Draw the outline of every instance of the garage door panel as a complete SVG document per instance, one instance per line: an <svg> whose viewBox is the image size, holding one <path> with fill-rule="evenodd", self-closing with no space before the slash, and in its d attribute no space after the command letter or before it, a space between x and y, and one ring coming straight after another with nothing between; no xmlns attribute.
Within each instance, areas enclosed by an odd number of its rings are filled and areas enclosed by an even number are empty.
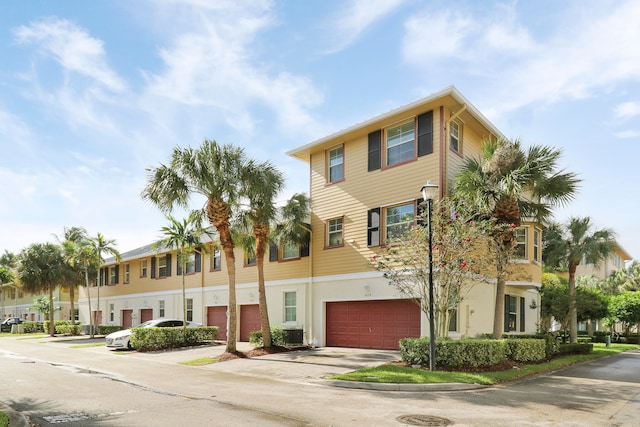
<svg viewBox="0 0 640 427"><path fill-rule="evenodd" d="M227 340L227 306L212 306L207 308L207 325L212 326L218 326L218 340Z"/></svg>
<svg viewBox="0 0 640 427"><path fill-rule="evenodd" d="M385 349L398 349L398 342L402 337L420 337L420 324L421 314L419 306L410 300L381 300L374 301L329 302L326 306L326 322L327 346L336 346Z"/></svg>
<svg viewBox="0 0 640 427"><path fill-rule="evenodd" d="M258 304L253 305L240 305L240 341L249 342L250 332L261 330L261 326L259 308Z"/></svg>

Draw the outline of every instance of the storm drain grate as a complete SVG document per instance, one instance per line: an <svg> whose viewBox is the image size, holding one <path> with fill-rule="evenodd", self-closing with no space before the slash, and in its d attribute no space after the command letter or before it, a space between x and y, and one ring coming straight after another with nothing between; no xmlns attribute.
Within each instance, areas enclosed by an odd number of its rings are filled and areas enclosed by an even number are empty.
<svg viewBox="0 0 640 427"><path fill-rule="evenodd" d="M413 415L404 415L397 418L398 421L407 425L418 426L426 426L435 427L452 425L454 423L450 420L442 417L427 415L415 414Z"/></svg>

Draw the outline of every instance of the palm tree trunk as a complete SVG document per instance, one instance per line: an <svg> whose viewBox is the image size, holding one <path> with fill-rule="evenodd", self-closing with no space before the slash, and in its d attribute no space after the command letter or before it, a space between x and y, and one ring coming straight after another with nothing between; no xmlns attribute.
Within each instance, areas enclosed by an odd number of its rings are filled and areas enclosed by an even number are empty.
<svg viewBox="0 0 640 427"><path fill-rule="evenodd" d="M569 283L568 287L569 291L569 320L570 342L573 343L577 343L577 318L576 295L576 291L575 276L577 264L569 263Z"/></svg>
<svg viewBox="0 0 640 427"><path fill-rule="evenodd" d="M53 297L53 287L49 285L49 321L50 323L49 328L49 332L51 337L55 336L54 310Z"/></svg>
<svg viewBox="0 0 640 427"><path fill-rule="evenodd" d="M228 225L221 225L217 227L225 257L228 274L228 297L227 320L227 343L225 351L228 353L237 353L236 343L237 339L237 310L235 276L235 265L234 244L229 231Z"/></svg>
<svg viewBox="0 0 640 427"><path fill-rule="evenodd" d="M506 286L506 270L509 260L509 252L511 247L511 243L504 240L502 235L497 237L498 240L496 246L496 268L497 272L496 293L493 330L492 337L499 340L504 332L504 310Z"/></svg>
<svg viewBox="0 0 640 427"><path fill-rule="evenodd" d="M272 343L266 296L264 273L265 240L262 236L256 236L256 260L258 272L259 310L263 343L263 347L271 347Z"/></svg>

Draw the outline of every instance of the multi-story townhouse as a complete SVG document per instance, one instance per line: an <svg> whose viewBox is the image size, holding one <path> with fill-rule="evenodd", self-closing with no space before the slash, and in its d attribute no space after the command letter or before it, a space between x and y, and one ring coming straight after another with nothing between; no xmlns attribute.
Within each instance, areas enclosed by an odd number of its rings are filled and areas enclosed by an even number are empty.
<svg viewBox="0 0 640 427"><path fill-rule="evenodd" d="M428 335L428 320L416 304L400 295L379 272L370 267L369 260L384 247L388 235L403 224L397 218L417 213L421 186L427 181L438 184L440 196L448 194L453 178L468 156L479 156L482 139L501 137L501 132L452 86L442 91L292 150L288 154L309 164L311 208L311 245L307 248L271 248L265 270L269 315L272 325L303 329L305 343L317 346L343 346L388 349L397 348L399 338ZM98 310L103 323L130 326L155 317L182 317L182 277L186 284L188 320L221 327L221 337L225 338L228 295L226 265L219 251L206 255L194 254L184 274L178 269L175 252L158 253L148 246L122 254L121 262L109 261L101 274L100 307L96 308L97 288L90 287L92 310ZM541 229L534 223L525 222L517 231L518 241L516 251L518 275L507 282L505 301L505 333L534 333L539 317L539 290L541 279ZM452 337L468 337L491 332L495 300L495 281L477 283L460 306L450 328ZM249 332L259 329L257 279L254 261L247 258L241 249L236 249L236 273L239 331L238 339L247 341ZM88 324L89 312L87 294L83 289L80 299L82 321Z"/></svg>
<svg viewBox="0 0 640 427"><path fill-rule="evenodd" d="M91 300L91 312L97 314L98 324L121 325L125 327L135 326L147 320L162 317L183 318L183 300L182 285L184 277L186 300L187 320L219 327L219 339L226 339L226 316L228 301L228 275L222 252L213 248L205 253L193 252L183 272L175 251L156 251L151 244L122 254L119 263L112 259L108 260L100 271L99 308L98 303L98 289L94 284L88 289ZM264 264L270 322L287 328L303 329L310 323L305 308L308 292L309 262L308 247L287 246L283 247L271 246ZM236 262L236 281L239 328L238 340L249 341L249 332L260 329L257 282L257 270L255 260L238 247L235 252ZM80 290L81 320L89 324L89 309L87 288Z"/></svg>
<svg viewBox="0 0 640 427"><path fill-rule="evenodd" d="M585 259L584 261L576 267L576 276L594 276L602 280L609 278L615 271L626 268L626 263L634 258L629 253L616 242L614 252L604 260L598 264L587 263Z"/></svg>
<svg viewBox="0 0 640 427"><path fill-rule="evenodd" d="M24 291L18 286L12 283L0 284L0 318L13 317L18 317L25 321L44 321L46 316L32 308L35 298L43 296L48 296L48 292L44 292L40 294L34 294ZM71 320L70 301L70 296L68 290L57 287L54 291L54 308L55 306L54 317L57 320ZM78 319L78 309L75 307L75 318Z"/></svg>
<svg viewBox="0 0 640 427"><path fill-rule="evenodd" d="M312 237L311 307L313 322L310 332L310 339L317 345L383 348L396 348L400 337L428 335L428 321L415 303L402 297L378 272L371 269L366 262L382 248L404 215L415 215L418 208L421 187L428 181L439 185L440 196L449 194L454 176L468 156L480 156L482 139L501 137L501 133L453 86L440 92L365 121L293 150L289 154L309 164L312 207ZM505 332L534 333L538 322L539 290L541 279L541 229L536 224L525 222L517 231L518 280L514 277L508 281L505 299ZM450 328L452 337L466 337L491 332L495 302L495 282L477 284L468 297L460 306Z"/></svg>

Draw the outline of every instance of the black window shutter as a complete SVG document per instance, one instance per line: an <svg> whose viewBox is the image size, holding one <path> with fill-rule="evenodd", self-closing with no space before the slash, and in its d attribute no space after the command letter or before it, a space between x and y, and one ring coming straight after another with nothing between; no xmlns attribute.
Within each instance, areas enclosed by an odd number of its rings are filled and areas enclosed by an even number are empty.
<svg viewBox="0 0 640 427"><path fill-rule="evenodd" d="M368 171L380 169L381 165L381 140L382 134L381 129L377 131L373 132L368 135Z"/></svg>
<svg viewBox="0 0 640 427"><path fill-rule="evenodd" d="M504 299L504 330L505 332L509 332L509 306L510 296L505 294Z"/></svg>
<svg viewBox="0 0 640 427"><path fill-rule="evenodd" d="M520 298L520 332L525 332L525 298L521 297Z"/></svg>
<svg viewBox="0 0 640 427"><path fill-rule="evenodd" d="M182 275L182 264L183 260L180 258L182 258L178 253L177 258L177 263L176 274L178 275ZM168 265L168 260L167 263Z"/></svg>
<svg viewBox="0 0 640 427"><path fill-rule="evenodd" d="M380 208L373 208L368 211L367 226L367 242L368 246L380 246Z"/></svg>
<svg viewBox="0 0 640 427"><path fill-rule="evenodd" d="M201 255L199 252L195 252L195 271L197 272L201 272Z"/></svg>
<svg viewBox="0 0 640 427"><path fill-rule="evenodd" d="M424 155L433 153L433 110L425 113L418 116L417 120L418 122L418 156L422 156Z"/></svg>
<svg viewBox="0 0 640 427"><path fill-rule="evenodd" d="M152 279L156 277L156 258L155 256L151 258L151 276L150 276Z"/></svg>
<svg viewBox="0 0 640 427"><path fill-rule="evenodd" d="M274 262L278 261L278 245L276 244L270 244L269 249L269 260L270 262Z"/></svg>
<svg viewBox="0 0 640 427"><path fill-rule="evenodd" d="M119 282L119 265L116 265L115 268L115 284L118 284Z"/></svg>
<svg viewBox="0 0 640 427"><path fill-rule="evenodd" d="M166 254L166 277L172 276L171 275L171 254Z"/></svg>

